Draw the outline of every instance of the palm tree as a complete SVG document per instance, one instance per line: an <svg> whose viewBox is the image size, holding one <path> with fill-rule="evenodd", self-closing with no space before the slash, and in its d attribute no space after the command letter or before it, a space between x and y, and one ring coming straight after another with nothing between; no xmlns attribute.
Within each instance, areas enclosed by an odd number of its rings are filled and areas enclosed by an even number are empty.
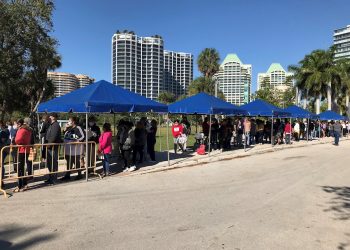
<svg viewBox="0 0 350 250"><path fill-rule="evenodd" d="M199 55L197 61L199 71L207 78L211 78L214 74L218 72L219 68L219 64L220 58L218 51L214 48L205 48Z"/></svg>
<svg viewBox="0 0 350 250"><path fill-rule="evenodd" d="M347 59L343 58L345 59L340 59L336 61L335 66L335 70L337 73L334 77L334 82L337 83L334 87L335 99L338 106L342 106L343 111L347 112L349 108L350 85L350 59Z"/></svg>
<svg viewBox="0 0 350 250"><path fill-rule="evenodd" d="M333 59L334 53L329 51L321 50L316 50L305 56L303 60L301 60L297 66L290 66L289 69L294 73L294 77L296 81L296 87L301 90L304 96L304 99L306 99L310 96L315 98L316 108L316 113L320 113L320 101L323 96L327 95L327 101L331 104L331 84L334 77L334 64Z"/></svg>

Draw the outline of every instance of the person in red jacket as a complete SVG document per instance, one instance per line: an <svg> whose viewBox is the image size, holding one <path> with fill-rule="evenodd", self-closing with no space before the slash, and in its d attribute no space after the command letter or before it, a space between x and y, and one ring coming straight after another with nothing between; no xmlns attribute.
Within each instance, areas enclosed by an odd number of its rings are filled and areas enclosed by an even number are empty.
<svg viewBox="0 0 350 250"><path fill-rule="evenodd" d="M285 127L284 130L284 136L286 144L291 144L291 143L292 127L289 121L286 121Z"/></svg>
<svg viewBox="0 0 350 250"><path fill-rule="evenodd" d="M24 176L24 170L25 164L28 160L28 158L30 151L30 146L25 146L31 144L32 132L32 130L25 124L23 119L19 119L17 122L18 128L19 126L15 139L15 144L20 145L18 149L18 177L20 177ZM27 182L26 178L19 178L18 181L18 187L13 191L15 192L24 191L27 187Z"/></svg>
<svg viewBox="0 0 350 250"><path fill-rule="evenodd" d="M174 140L174 147L175 155L177 152L177 146L179 146L182 152L184 152L182 144L178 141L180 136L182 135L183 131L183 125L179 123L179 121L178 119L173 123L172 128L172 132Z"/></svg>

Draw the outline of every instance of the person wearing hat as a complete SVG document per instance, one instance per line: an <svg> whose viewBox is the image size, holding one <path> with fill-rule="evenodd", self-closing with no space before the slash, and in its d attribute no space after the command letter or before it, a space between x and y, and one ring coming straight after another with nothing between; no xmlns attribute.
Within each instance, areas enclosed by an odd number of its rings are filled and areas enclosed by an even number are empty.
<svg viewBox="0 0 350 250"><path fill-rule="evenodd" d="M58 122L57 121L57 117L58 117L56 113L52 113L49 117L51 122L49 126L45 135L45 143L50 144L56 143L60 143L62 142L61 135L61 128ZM47 156L46 154L47 164L48 169L50 172L57 172L58 170L58 161L59 145L48 145L47 148ZM44 183L51 185L55 184L55 183L57 179L57 174L55 173L54 174L50 174L48 180Z"/></svg>
<svg viewBox="0 0 350 250"><path fill-rule="evenodd" d="M34 129L32 127L32 122L31 118L27 117L25 118L24 119L24 123L27 127L27 128L31 130L31 136L30 143L31 145L35 144L35 136ZM27 165L27 171L29 176L32 175L33 171L32 161L29 161L27 157L26 163ZM28 179L33 179L33 177L29 177Z"/></svg>

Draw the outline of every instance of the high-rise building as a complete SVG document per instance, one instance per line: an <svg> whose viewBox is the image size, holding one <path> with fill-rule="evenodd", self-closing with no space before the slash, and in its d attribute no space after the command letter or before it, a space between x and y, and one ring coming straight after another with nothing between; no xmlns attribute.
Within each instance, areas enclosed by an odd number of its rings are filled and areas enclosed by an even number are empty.
<svg viewBox="0 0 350 250"><path fill-rule="evenodd" d="M335 30L333 36L334 42L335 48L336 46L335 57L336 59L345 58L350 58L350 25L348 25L344 28L343 28Z"/></svg>
<svg viewBox="0 0 350 250"><path fill-rule="evenodd" d="M189 85L193 79L193 55L188 53L176 52L164 50L164 90L174 94L176 98L182 95L187 94L187 90Z"/></svg>
<svg viewBox="0 0 350 250"><path fill-rule="evenodd" d="M112 38L112 79L113 83L118 85L133 92L135 92L151 99L157 99L159 95L164 89L163 77L164 65L164 49L162 37L157 35L150 37L140 37L134 34L134 32L126 31L121 32L117 31Z"/></svg>
<svg viewBox="0 0 350 250"><path fill-rule="evenodd" d="M220 66L219 72L214 76L218 89L222 91L225 97L226 101L236 105L242 105L250 102L251 88L251 82L252 66L247 64L243 64L236 54L228 54Z"/></svg>
<svg viewBox="0 0 350 250"><path fill-rule="evenodd" d="M86 86L94 82L96 80L93 78L91 78L87 75L81 74L77 74L76 77L78 80L78 87L81 88Z"/></svg>
<svg viewBox="0 0 350 250"><path fill-rule="evenodd" d="M265 87L266 86L270 86L268 87L273 88L284 91L293 86L293 78L292 80L293 73L289 72L286 72L282 66L278 63L272 63L268 69L266 73L260 73L258 74L257 85L257 90L258 90Z"/></svg>
<svg viewBox="0 0 350 250"><path fill-rule="evenodd" d="M57 72L48 72L47 75L48 80L51 80L55 88L54 94L55 98L66 94L78 88L78 80L76 76L74 74Z"/></svg>
<svg viewBox="0 0 350 250"><path fill-rule="evenodd" d="M79 74L77 75L69 73L57 72L48 72L47 75L48 80L51 80L55 88L54 94L55 98L66 94L79 88L85 87L95 81L95 79L88 77L90 76Z"/></svg>

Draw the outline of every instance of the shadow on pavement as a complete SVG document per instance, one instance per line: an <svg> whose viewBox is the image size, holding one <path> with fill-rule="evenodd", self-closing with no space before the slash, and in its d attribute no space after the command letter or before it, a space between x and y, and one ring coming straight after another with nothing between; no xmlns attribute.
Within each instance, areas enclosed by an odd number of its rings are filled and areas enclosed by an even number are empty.
<svg viewBox="0 0 350 250"><path fill-rule="evenodd" d="M0 249L3 250L25 249L31 247L35 247L38 243L51 240L57 236L53 234L38 234L27 239L29 233L31 236L34 231L40 228L40 226L21 227L17 225L11 225L1 225L0 234Z"/></svg>
<svg viewBox="0 0 350 250"><path fill-rule="evenodd" d="M350 187L342 186L344 187L326 186L322 186L322 189L326 192L334 195L334 196L329 203L330 205L331 206L323 211L327 212L331 212L335 215L335 219L342 220L349 220L350 218Z"/></svg>

